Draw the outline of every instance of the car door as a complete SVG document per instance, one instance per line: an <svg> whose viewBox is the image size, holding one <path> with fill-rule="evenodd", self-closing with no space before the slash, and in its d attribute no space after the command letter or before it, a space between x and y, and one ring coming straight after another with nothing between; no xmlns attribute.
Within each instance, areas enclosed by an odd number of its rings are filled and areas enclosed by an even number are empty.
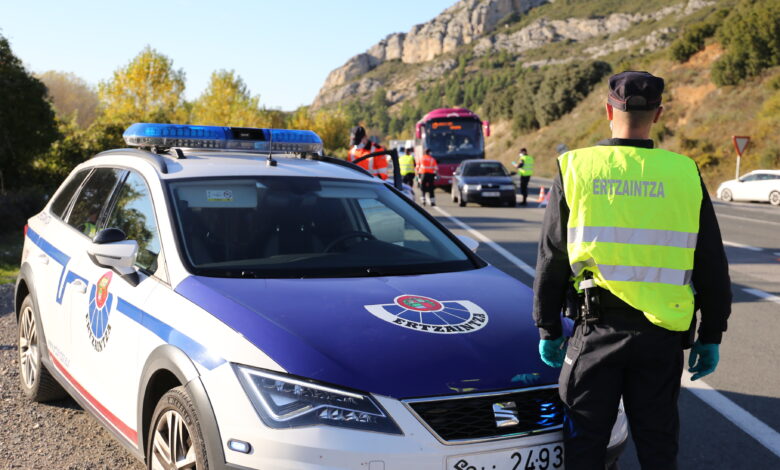
<svg viewBox="0 0 780 470"><path fill-rule="evenodd" d="M74 261L76 268L87 281L87 290L71 304L70 315L73 323L71 328L72 360L71 374L88 400L102 417L133 445L137 445L138 430L136 429L138 384L142 366L138 357L139 339L145 330L133 306L144 305L159 281L157 277L166 271L161 260L160 241L154 209L148 186L139 174L131 170L126 172L107 204L103 216L99 219L98 228L120 228L128 238L138 242L138 253L135 265L137 273L123 276L109 268L98 266L88 255L89 242L80 246Z"/></svg>
<svg viewBox="0 0 780 470"><path fill-rule="evenodd" d="M757 174L749 174L740 178L738 182L734 185L733 190L733 198L736 200L751 200L753 197L754 186L757 179Z"/></svg>
<svg viewBox="0 0 780 470"><path fill-rule="evenodd" d="M49 350L61 360L67 360L64 351L68 349L69 339L68 329L69 325L67 316L63 315L62 304L69 299L69 287L74 278L67 276L67 269L70 261L69 248L62 240L67 237L66 232L71 230L65 221L74 197L89 174L91 169L84 169L71 176L56 194L48 208L30 222L26 235L31 242L30 252L26 255L33 272L33 285L42 326Z"/></svg>

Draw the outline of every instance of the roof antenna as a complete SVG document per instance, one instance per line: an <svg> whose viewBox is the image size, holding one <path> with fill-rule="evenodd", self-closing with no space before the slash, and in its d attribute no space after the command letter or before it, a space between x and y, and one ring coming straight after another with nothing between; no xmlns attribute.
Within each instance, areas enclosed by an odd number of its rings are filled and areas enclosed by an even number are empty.
<svg viewBox="0 0 780 470"><path fill-rule="evenodd" d="M277 161L273 159L272 154L272 150L273 136L272 132L269 132L269 149L268 158L266 162L267 167L268 166L273 167L277 166Z"/></svg>

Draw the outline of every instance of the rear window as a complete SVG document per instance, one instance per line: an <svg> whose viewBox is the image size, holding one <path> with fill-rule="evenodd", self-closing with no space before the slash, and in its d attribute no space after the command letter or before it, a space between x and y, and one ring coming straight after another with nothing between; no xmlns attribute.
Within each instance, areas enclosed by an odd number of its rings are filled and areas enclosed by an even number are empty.
<svg viewBox="0 0 780 470"><path fill-rule="evenodd" d="M50 209L53 214L62 219L73 196L89 172L89 169L85 169L80 171L67 180L64 184L62 189L53 200Z"/></svg>
<svg viewBox="0 0 780 470"><path fill-rule="evenodd" d="M403 198L382 184L351 181L285 177L193 180L168 183L175 209L178 234L182 242L188 263L196 274L220 277L251 277L274 278L307 277L342 277L417 274L472 269L477 267L474 260L441 230Z"/></svg>
<svg viewBox="0 0 780 470"><path fill-rule="evenodd" d="M497 162L480 162L478 163L471 163L465 166L463 173L464 176L509 176L509 174L502 164Z"/></svg>

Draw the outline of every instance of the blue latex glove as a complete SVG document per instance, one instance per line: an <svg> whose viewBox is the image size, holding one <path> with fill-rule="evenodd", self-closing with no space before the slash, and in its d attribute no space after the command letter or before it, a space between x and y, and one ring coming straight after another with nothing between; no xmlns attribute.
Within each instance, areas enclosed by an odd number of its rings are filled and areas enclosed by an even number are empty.
<svg viewBox="0 0 780 470"><path fill-rule="evenodd" d="M691 380L697 380L714 372L719 361L719 345L702 343L697 340L693 346L689 358L689 372L694 373Z"/></svg>
<svg viewBox="0 0 780 470"><path fill-rule="evenodd" d="M564 337L562 336L553 340L549 340L541 339L539 345L539 351L542 361L547 365L554 368L560 368L562 367L566 351L564 343Z"/></svg>

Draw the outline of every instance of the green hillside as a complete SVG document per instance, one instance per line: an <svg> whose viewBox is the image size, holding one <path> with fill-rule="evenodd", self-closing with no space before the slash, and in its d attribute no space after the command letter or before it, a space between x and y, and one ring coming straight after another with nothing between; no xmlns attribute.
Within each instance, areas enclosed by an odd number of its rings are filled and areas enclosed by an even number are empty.
<svg viewBox="0 0 780 470"><path fill-rule="evenodd" d="M391 138L410 138L415 121L433 107L466 106L492 122L495 133L488 139L487 157L511 162L520 147L527 147L539 159L539 172L551 176L559 143L574 148L589 145L610 135L603 108L607 76L625 69L647 70L666 79L665 112L653 135L660 146L691 156L697 161L710 188L735 174L732 135L750 135L753 139L742 162L742 171L780 166L780 136L775 130L780 122L780 2L770 0L672 1L560 0L531 9L526 15L506 17L491 34L495 45L497 35L508 35L545 21L578 19L589 27L588 20L616 20L650 17L618 32L593 36L583 40L559 40L517 53L505 49L480 53L477 40L443 56L458 64L442 76L429 80L417 80L410 91L402 79L425 69L426 64L409 64L396 60L387 61L354 80L371 79L383 84L368 96L358 96L327 104L326 109L340 109L351 121L366 124L373 133ZM410 96L395 102L386 99L396 93ZM662 14L664 8L675 9L673 14Z"/></svg>

